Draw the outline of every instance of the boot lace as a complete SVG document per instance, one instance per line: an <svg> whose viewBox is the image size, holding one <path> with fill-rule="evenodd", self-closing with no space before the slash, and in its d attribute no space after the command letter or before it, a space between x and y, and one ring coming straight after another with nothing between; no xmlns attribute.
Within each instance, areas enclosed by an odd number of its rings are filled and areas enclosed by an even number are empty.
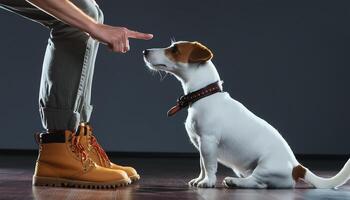
<svg viewBox="0 0 350 200"><path fill-rule="evenodd" d="M91 167L95 166L94 165L93 161L89 158L87 153L86 152L84 148L80 142L80 136L74 135L73 134L70 140L71 144L70 145L71 150L80 160L83 165L83 170L86 171Z"/></svg>
<svg viewBox="0 0 350 200"><path fill-rule="evenodd" d="M89 144L95 149L99 156L98 156L100 160L100 162L105 164L106 166L110 166L110 162L111 163L107 155L104 150L97 141L96 137L92 134L92 128L90 125L88 129L90 133L89 142Z"/></svg>

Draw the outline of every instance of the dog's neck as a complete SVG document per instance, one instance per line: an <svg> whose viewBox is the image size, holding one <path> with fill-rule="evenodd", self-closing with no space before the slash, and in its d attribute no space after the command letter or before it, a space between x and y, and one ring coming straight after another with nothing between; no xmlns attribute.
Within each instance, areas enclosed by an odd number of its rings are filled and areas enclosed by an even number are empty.
<svg viewBox="0 0 350 200"><path fill-rule="evenodd" d="M188 71L190 73L182 74L176 77L180 80L180 81L182 85L184 92L185 95L205 87L206 86L212 83L220 80L219 74L218 73L214 65L211 61L207 62L202 64L200 64L197 66L189 66L193 68L192 70Z"/></svg>

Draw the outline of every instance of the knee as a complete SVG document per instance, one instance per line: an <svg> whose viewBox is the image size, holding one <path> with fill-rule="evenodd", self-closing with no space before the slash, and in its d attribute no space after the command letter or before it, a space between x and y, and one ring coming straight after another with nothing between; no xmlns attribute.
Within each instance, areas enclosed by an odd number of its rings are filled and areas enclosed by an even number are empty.
<svg viewBox="0 0 350 200"><path fill-rule="evenodd" d="M95 13L93 17L96 21L100 23L104 23L104 14L102 10L97 6L96 5Z"/></svg>
<svg viewBox="0 0 350 200"><path fill-rule="evenodd" d="M95 20L100 23L103 23L104 19L104 16L102 11L99 7L94 0L80 0L78 1L72 1L76 6L80 8L83 12Z"/></svg>

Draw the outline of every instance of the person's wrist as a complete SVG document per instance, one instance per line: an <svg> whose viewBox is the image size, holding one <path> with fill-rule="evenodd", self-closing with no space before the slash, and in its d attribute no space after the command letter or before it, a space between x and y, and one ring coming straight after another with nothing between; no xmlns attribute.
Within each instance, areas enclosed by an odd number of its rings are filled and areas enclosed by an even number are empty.
<svg viewBox="0 0 350 200"><path fill-rule="evenodd" d="M91 35L93 36L94 34L95 36L99 28L100 24L96 22L92 22L90 23L86 26L86 30L85 31Z"/></svg>

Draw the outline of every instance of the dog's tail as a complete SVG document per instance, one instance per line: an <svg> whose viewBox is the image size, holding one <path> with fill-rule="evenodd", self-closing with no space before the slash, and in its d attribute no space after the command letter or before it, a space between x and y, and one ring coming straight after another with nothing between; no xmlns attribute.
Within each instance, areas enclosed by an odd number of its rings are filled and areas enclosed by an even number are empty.
<svg viewBox="0 0 350 200"><path fill-rule="evenodd" d="M336 188L346 183L350 178L350 159L349 159L341 170L334 176L330 178L323 178L316 175L308 169L301 165L297 165L297 166L293 168L292 174L295 181L296 180L301 179L308 183L312 184L314 187L318 188L327 189Z"/></svg>

